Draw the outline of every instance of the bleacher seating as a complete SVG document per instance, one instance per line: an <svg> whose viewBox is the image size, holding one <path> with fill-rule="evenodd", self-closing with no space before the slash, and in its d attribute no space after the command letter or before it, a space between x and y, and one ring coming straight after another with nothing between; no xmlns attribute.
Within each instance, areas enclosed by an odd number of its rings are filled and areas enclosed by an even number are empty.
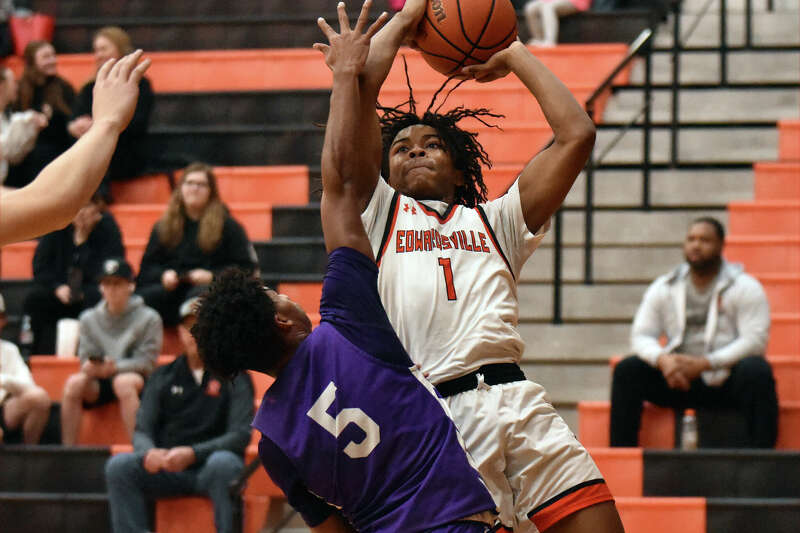
<svg viewBox="0 0 800 533"><path fill-rule="evenodd" d="M319 158L323 130L314 124L326 119L331 76L317 51L283 48L303 45L319 31L312 25L320 4L318 0L154 2L150 1L104 2L33 0L36 10L58 14L56 34L60 72L78 88L94 73L93 58L86 52L93 30L110 23L130 28L136 45L144 45L154 62L148 75L158 93L151 142L161 150L226 166L217 170L222 197L245 225L256 246L264 279L300 303L318 324L319 283L326 261L319 222L318 191ZM700 533L737 530L714 525L729 503L707 500L704 494L670 493L658 488L671 485L648 466L660 452L651 449L607 450L607 404L582 404L579 436L590 449L614 492L627 531ZM752 235L748 220L732 218L728 256L745 262L765 284L774 312L769 354L776 371L781 402L782 448L800 448L800 398L796 398L800 339L800 308L795 307L800 289L800 237ZM539 110L521 86L510 78L485 86L467 83L450 97L447 105L483 105L510 116L501 122L505 132L482 128L480 139L498 165L486 174L491 197L499 195L511 183L529 155L551 137ZM4 494L12 485L2 475L8 460L0 471L0 530L14 523L45 531L57 515L64 531L103 531L108 521L102 487L89 480L79 486L45 487L40 490L90 492L67 500L62 497L23 498ZM171 193L167 177L159 174L113 185L114 210L122 228L128 259L137 268L149 230ZM582 101L627 51L624 44L564 45L536 53ZM800 199L800 121L780 123L780 162L756 164L755 200L786 203L788 223L798 224L793 208ZM605 41L604 31L614 35L614 41L629 42L651 15L590 14L562 20L561 37L564 41L583 40L588 31L596 41ZM0 282L13 322L29 282L34 243L21 243L0 250ZM175 526L200 533L212 523L207 499L185 498L160 502L156 515L158 532ZM258 531L272 499L282 497L262 469L249 482L244 499L245 532ZM643 420L642 443L644 447L674 447L674 412L648 406ZM58 400L60 373L76 371L75 361L32 357L34 376ZM427 102L443 80L421 62L416 52L405 51L418 102ZM402 65L396 64L380 97L383 104L399 103L408 95ZM117 406L84 417L84 426L112 428ZM166 330L163 353L179 352L175 329ZM106 445L120 440L118 436L82 431L81 439L95 437ZM738 204L732 211L768 212L767 217L777 216L769 207ZM256 374L256 398L260 398L271 379ZM98 457L84 469L96 477ZM23 479L51 478L42 470ZM736 471L735 462L727 463L720 472ZM9 63L19 73L22 64L13 58ZM756 505L752 515L767 524ZM670 463L673 471L681 471L685 463ZM798 494L775 490L774 497ZM769 508L775 517L786 510ZM627 82L626 70L616 82ZM774 228L774 220L758 224ZM602 116L603 98L596 116Z"/></svg>

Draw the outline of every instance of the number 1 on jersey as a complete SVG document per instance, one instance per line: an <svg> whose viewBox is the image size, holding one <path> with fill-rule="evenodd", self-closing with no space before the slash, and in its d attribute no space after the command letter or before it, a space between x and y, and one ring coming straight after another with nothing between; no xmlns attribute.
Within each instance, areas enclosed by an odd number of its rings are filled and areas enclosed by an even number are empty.
<svg viewBox="0 0 800 533"><path fill-rule="evenodd" d="M450 258L440 258L438 260L439 265L442 267L446 286L448 300L451 301L457 300L456 291L454 285L453 273Z"/></svg>

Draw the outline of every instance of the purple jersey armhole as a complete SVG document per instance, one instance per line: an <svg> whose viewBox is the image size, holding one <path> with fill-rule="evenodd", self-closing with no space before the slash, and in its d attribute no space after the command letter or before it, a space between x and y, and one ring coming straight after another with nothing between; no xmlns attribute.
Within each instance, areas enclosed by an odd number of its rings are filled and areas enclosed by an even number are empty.
<svg viewBox="0 0 800 533"><path fill-rule="evenodd" d="M389 363L408 367L413 364L392 327L379 296L377 287L378 267L370 258L351 248L341 247L330 253L326 276L323 283L320 313L322 321L330 323L338 332L354 345L370 355Z"/></svg>

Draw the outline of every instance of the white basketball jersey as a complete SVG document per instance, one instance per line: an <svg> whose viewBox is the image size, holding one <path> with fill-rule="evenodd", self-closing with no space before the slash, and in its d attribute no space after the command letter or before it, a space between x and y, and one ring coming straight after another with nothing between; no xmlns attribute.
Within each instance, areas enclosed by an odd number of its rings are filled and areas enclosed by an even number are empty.
<svg viewBox="0 0 800 533"><path fill-rule="evenodd" d="M518 306L516 284L522 266L542 240L543 233L531 234L524 221L517 182L502 197L474 208L451 205L436 201L418 201L397 192L379 177L374 193L362 217L379 269L378 285L383 304L393 326L410 356L429 376L430 382L437 383L458 377L489 363L519 362L524 350L524 344L518 332Z"/></svg>

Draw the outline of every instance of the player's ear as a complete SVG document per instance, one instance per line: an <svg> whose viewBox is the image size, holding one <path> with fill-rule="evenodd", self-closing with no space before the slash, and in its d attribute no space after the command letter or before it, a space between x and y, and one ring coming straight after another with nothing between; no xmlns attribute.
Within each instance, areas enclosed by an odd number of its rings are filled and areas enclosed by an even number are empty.
<svg viewBox="0 0 800 533"><path fill-rule="evenodd" d="M290 329L294 323L292 320L284 316L279 313L275 313L275 322L278 328L284 331Z"/></svg>

